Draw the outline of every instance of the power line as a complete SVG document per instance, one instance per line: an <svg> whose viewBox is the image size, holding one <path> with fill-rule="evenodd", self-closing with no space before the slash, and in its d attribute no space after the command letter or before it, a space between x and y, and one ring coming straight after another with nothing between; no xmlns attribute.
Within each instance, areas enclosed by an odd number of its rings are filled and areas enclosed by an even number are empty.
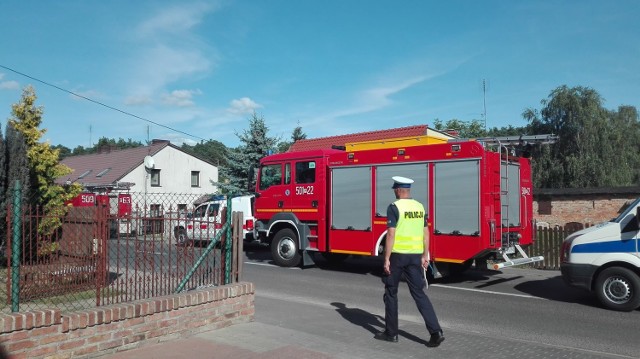
<svg viewBox="0 0 640 359"><path fill-rule="evenodd" d="M139 116L117 108L92 99L63 88L45 81L39 79L21 72L0 64L0 67L17 74L41 83L59 90L107 108L121 113L138 119L170 130L176 132L195 138L200 139L206 141L205 139L165 125L156 122Z"/></svg>

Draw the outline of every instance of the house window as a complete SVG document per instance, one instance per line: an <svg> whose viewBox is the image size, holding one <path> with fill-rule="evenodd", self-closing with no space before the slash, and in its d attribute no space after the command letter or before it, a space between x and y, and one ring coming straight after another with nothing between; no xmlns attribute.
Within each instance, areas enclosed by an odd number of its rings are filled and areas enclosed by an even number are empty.
<svg viewBox="0 0 640 359"><path fill-rule="evenodd" d="M191 171L191 187L200 187L199 174L201 173L198 171Z"/></svg>
<svg viewBox="0 0 640 359"><path fill-rule="evenodd" d="M551 215L552 213L552 205L550 200L539 200L538 203L538 214L541 215Z"/></svg>
<svg viewBox="0 0 640 359"><path fill-rule="evenodd" d="M151 172L151 176L150 185L153 187L159 187L160 185L160 170L158 169L152 169Z"/></svg>

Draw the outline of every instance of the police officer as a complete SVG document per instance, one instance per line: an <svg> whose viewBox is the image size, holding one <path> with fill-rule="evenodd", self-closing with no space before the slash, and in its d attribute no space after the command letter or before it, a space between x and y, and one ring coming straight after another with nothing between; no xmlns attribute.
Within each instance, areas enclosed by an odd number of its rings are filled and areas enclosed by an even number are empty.
<svg viewBox="0 0 640 359"><path fill-rule="evenodd" d="M398 342L398 287L402 273L404 273L411 294L425 322L427 329L430 334L430 339L427 343L427 347L437 347L445 340L444 336L431 302L424 291L425 284L423 273L423 268L427 268L429 261L429 237L426 214L422 204L411 198L410 189L413 180L405 177L393 176L393 188L397 201L389 205L387 212L387 225L388 229L385 244L383 281L385 285L384 301L385 305L385 331L375 334L375 339L393 342Z"/></svg>

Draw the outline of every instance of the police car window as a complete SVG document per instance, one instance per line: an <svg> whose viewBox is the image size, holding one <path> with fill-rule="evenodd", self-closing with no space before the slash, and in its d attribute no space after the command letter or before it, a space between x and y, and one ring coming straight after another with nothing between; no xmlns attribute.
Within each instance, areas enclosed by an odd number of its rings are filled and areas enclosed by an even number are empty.
<svg viewBox="0 0 640 359"><path fill-rule="evenodd" d="M295 168L296 174L296 184L314 183L316 174L315 173L315 161L306 161L302 162L296 162Z"/></svg>
<svg viewBox="0 0 640 359"><path fill-rule="evenodd" d="M209 211L208 216L212 217L213 216L217 216L218 214L220 205L216 203L209 205Z"/></svg>
<svg viewBox="0 0 640 359"><path fill-rule="evenodd" d="M260 177L260 190L264 190L274 185L278 185L282 183L282 171L280 163L275 165L266 165L260 168L260 172L261 170Z"/></svg>
<svg viewBox="0 0 640 359"><path fill-rule="evenodd" d="M193 214L193 216L194 218L203 217L205 213L207 207L205 206L201 206L197 208L196 209Z"/></svg>

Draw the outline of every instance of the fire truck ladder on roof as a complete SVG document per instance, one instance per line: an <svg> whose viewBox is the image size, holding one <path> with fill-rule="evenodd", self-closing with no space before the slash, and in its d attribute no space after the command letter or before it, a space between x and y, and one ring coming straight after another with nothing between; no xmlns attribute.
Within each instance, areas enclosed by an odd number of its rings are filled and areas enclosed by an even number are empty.
<svg viewBox="0 0 640 359"><path fill-rule="evenodd" d="M506 146L510 147L517 146L521 146L537 144L551 144L557 142L558 136L551 134L543 134L541 135L528 135L512 136L490 137L468 138L457 138L448 140L448 142L456 142L477 141L482 143L486 146Z"/></svg>

